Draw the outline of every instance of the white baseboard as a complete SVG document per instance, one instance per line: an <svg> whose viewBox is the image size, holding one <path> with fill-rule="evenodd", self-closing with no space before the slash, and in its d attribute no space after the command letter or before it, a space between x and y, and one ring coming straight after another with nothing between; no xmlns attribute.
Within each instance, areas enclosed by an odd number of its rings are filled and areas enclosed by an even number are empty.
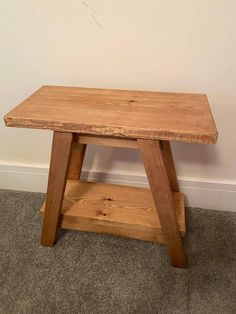
<svg viewBox="0 0 236 314"><path fill-rule="evenodd" d="M185 194L187 206L196 207L219 210L232 211L236 212L236 181L216 181L197 178L179 178L181 190ZM48 173L48 165L32 165L0 163L0 189L5 189L26 191L39 192L46 192ZM118 173L113 171L105 172L96 172L82 171L82 179L86 179L90 181L94 181L125 185L130 185L144 187L148 187L148 183L146 177L142 175L135 175L128 173Z"/></svg>

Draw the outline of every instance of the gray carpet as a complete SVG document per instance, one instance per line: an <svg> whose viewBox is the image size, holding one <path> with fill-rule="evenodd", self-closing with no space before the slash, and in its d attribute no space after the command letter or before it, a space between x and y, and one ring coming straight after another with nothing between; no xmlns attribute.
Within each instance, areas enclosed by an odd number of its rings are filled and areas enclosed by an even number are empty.
<svg viewBox="0 0 236 314"><path fill-rule="evenodd" d="M169 262L165 246L134 240L81 232L71 231L61 232L59 241L54 248L46 248L39 245L41 229L41 218L38 211L45 197L43 194L0 190L0 313L38 313L46 314L61 313L65 314L82 313L96 314L119 313L149 313L236 313L236 280L235 276L236 258L236 213L223 212L198 209L187 209L187 224L188 230L185 242L189 265L187 270L176 269L169 266Z"/></svg>

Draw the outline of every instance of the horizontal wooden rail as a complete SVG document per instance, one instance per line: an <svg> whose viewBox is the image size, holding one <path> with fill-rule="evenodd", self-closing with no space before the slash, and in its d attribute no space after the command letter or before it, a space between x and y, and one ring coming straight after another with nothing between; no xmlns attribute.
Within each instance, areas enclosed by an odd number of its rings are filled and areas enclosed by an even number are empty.
<svg viewBox="0 0 236 314"><path fill-rule="evenodd" d="M98 136L84 135L80 135L79 137L79 141L77 141L81 144L90 144L106 146L119 147L134 148L138 148L137 142L136 139L119 138L109 137Z"/></svg>

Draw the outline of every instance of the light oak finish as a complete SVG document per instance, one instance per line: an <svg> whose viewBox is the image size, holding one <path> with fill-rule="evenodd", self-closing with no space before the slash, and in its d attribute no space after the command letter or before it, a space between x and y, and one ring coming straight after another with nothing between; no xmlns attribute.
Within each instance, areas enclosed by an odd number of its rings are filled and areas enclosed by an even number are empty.
<svg viewBox="0 0 236 314"><path fill-rule="evenodd" d="M175 167L173 158L171 148L170 142L166 141L161 141L161 147L163 156L167 170L169 181L171 187L171 191L179 192L180 191L177 177Z"/></svg>
<svg viewBox="0 0 236 314"><path fill-rule="evenodd" d="M176 214L174 209L174 205L167 171L163 157L160 142L152 140L137 140L140 148L143 161L146 171L150 187L153 197L158 214L164 237L168 248L172 266L184 268L187 267L181 235L179 229L177 222Z"/></svg>
<svg viewBox="0 0 236 314"><path fill-rule="evenodd" d="M69 166L68 179L80 179L84 158L86 150L86 145L84 144L80 144L80 139L79 134L75 134L77 133L73 134L73 140L72 145L70 162Z"/></svg>
<svg viewBox="0 0 236 314"><path fill-rule="evenodd" d="M54 132L53 139L51 157L49 175L47 192L47 196L45 208L45 213L42 233L41 244L47 246L53 246L55 242L56 238L56 234L59 216L64 196L64 192L66 183L70 158L71 147L73 138L72 133L66 133Z"/></svg>
<svg viewBox="0 0 236 314"><path fill-rule="evenodd" d="M56 131L82 133L85 134L118 137L136 138L205 143L215 143L217 139L217 132L210 109L206 95L202 94L169 93L159 92L135 91L71 87L48 86L44 86L24 101L5 116L6 126L44 129L48 129Z"/></svg>
<svg viewBox="0 0 236 314"><path fill-rule="evenodd" d="M94 232L107 233L115 235L156 242L165 243L165 241L153 199L152 195L149 189L122 186L73 180L68 180L66 188L65 195L59 222L59 226L66 229L75 229ZM184 198L182 193L173 193L174 208L176 213L178 225L183 237L185 233L185 221ZM41 211L43 214L45 210L43 205Z"/></svg>
<svg viewBox="0 0 236 314"><path fill-rule="evenodd" d="M206 95L202 94L170 93L146 91L134 91L90 88L50 86L43 86L4 117L6 126L53 130L54 132L46 203L41 211L44 216L43 230L41 244L52 247L56 239L56 233L58 225L63 228L106 233L167 244L172 265L178 267L187 267L182 239L185 233L184 195L180 192L170 145L170 141L180 141L212 144L216 142L218 134L210 109ZM140 148L149 183L150 189L145 189L85 182L80 181L80 176L87 144L92 144L119 147ZM66 182L66 196L64 196Z"/></svg>
<svg viewBox="0 0 236 314"><path fill-rule="evenodd" d="M84 144L90 144L107 146L116 147L134 148L138 148L138 145L136 139L117 138L98 136L84 135L80 135L79 138L79 143Z"/></svg>

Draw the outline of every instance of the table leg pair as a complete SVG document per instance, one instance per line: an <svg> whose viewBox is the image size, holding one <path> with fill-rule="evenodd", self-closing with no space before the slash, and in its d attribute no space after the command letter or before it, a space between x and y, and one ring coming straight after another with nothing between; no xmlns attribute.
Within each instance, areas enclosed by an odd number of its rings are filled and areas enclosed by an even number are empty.
<svg viewBox="0 0 236 314"><path fill-rule="evenodd" d="M172 197L172 192L178 192L179 188L172 156L170 145L169 141L163 141L144 139L137 139L137 145L140 150L153 198L159 218L162 230L168 249L172 266L180 267L184 268L187 267L181 234L178 225ZM79 180L85 152L86 144L78 144L79 134L59 132L54 132L52 146L51 160L50 165L47 194L42 235L41 244L47 246L53 246L55 242L60 213L62 207L66 183L68 178Z"/></svg>

